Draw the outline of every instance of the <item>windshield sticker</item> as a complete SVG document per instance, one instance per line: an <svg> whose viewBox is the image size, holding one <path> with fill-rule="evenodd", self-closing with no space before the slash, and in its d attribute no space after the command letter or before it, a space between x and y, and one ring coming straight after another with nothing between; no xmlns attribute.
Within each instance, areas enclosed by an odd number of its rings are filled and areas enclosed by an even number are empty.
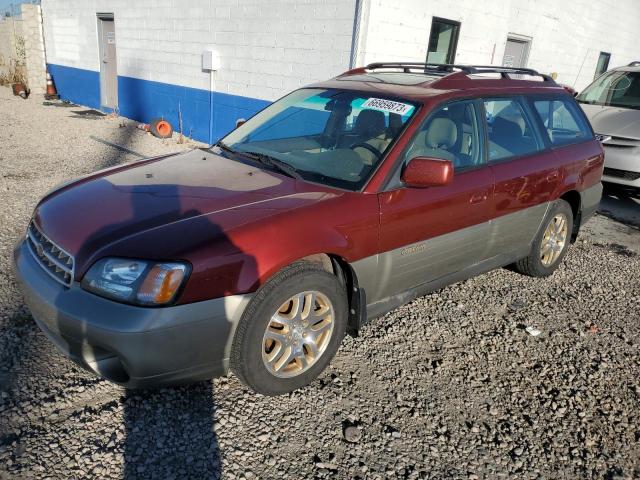
<svg viewBox="0 0 640 480"><path fill-rule="evenodd" d="M391 113L395 113L403 116L411 112L414 108L414 106L409 104L384 99L374 98L370 98L362 104L362 108L367 109L379 110L379 111Z"/></svg>

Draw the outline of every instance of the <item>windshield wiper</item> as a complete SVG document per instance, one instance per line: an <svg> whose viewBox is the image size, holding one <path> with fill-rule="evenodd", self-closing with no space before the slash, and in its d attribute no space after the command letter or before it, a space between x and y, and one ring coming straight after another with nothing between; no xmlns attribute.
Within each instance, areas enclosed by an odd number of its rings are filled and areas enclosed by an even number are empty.
<svg viewBox="0 0 640 480"><path fill-rule="evenodd" d="M233 154L239 153L237 151L233 149L225 143L221 141L219 141L213 145L206 150L211 151L212 147L218 147L223 150Z"/></svg>
<svg viewBox="0 0 640 480"><path fill-rule="evenodd" d="M258 161L263 164L268 166L286 175L299 180L302 180L302 176L297 172L295 168L288 164L272 156L263 153L251 151L239 151L239 153L243 154L250 158Z"/></svg>

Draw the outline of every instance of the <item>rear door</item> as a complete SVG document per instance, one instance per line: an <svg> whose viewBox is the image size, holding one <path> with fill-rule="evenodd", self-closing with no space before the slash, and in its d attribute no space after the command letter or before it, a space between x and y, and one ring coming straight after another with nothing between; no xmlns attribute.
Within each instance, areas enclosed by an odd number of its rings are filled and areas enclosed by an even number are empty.
<svg viewBox="0 0 640 480"><path fill-rule="evenodd" d="M581 204L581 209L594 209L599 201L599 186L601 179L603 158L601 146L594 138L594 134L588 121L580 107L572 97L566 94L555 94L557 95L532 96L528 99L545 135L544 136L557 160L563 181L562 189L575 189L581 192L588 188L596 187L592 190L594 197L583 197L583 201L587 200L592 203Z"/></svg>
<svg viewBox="0 0 640 480"><path fill-rule="evenodd" d="M490 257L504 256L507 261L512 257L525 255L544 218L552 198L562 180L561 162L548 146L541 131L534 112L522 96L485 98L484 107L487 137L489 164L495 178L494 201L492 205L491 222Z"/></svg>
<svg viewBox="0 0 640 480"><path fill-rule="evenodd" d="M377 277L374 288L366 290L369 303L409 290L420 285L442 278L478 263L486 256L489 233L488 221L493 192L493 176L485 161L481 130L480 102L471 100L447 103L430 114L403 154L402 165L419 156L453 161L455 174L453 182L445 186L425 188L412 188L404 186L379 194L381 217L380 248L383 253L379 255Z"/></svg>

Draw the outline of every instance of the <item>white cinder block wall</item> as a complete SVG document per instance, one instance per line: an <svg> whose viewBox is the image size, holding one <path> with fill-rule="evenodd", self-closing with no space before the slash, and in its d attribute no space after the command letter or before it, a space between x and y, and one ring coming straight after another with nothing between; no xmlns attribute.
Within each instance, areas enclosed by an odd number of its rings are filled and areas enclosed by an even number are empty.
<svg viewBox="0 0 640 480"><path fill-rule="evenodd" d="M527 66L546 73L558 72L558 81L582 89L592 81L600 51L611 53L609 68L627 64L634 60L640 60L640 0L573 0L569 2L554 0L401 0L363 0L358 56L359 65L383 60L425 61L432 18L436 16L461 22L456 59L456 63L485 64L501 65L508 34L530 37L531 45Z"/></svg>
<svg viewBox="0 0 640 480"><path fill-rule="evenodd" d="M611 53L610 68L640 59L640 0L576 0L565 2L551 0L360 0L359 21L355 22L356 0L41 0L48 65L63 96L86 106L101 107L98 13L114 14L117 56L118 106L123 115L143 121L162 116L176 125L180 116L184 120L186 133L202 140L215 140L234 126L236 118L250 116L269 102L298 87L336 75L350 67L352 40L357 44L355 64L362 65L375 61L425 61L433 16L461 22L456 63L501 65L508 34L529 37L531 44L527 65L545 73L557 72L559 81L582 90L593 78L600 51ZM214 77L213 89L209 73L202 70L201 53L212 49L220 54L221 67ZM354 22L359 34L353 39Z"/></svg>
<svg viewBox="0 0 640 480"><path fill-rule="evenodd" d="M22 36L22 21L9 17L0 20L0 76L9 76L14 69L13 65L17 62L21 64L24 63L24 58L18 59L18 53L16 47L17 38Z"/></svg>
<svg viewBox="0 0 640 480"><path fill-rule="evenodd" d="M222 65L217 75L215 89L220 92L273 101L294 88L340 73L349 67L355 0L70 0L42 0L47 51L47 62L94 71L100 71L96 12L114 13L117 44L117 75L149 80L207 90L209 86L209 74L201 69L201 53L212 48L220 54Z"/></svg>

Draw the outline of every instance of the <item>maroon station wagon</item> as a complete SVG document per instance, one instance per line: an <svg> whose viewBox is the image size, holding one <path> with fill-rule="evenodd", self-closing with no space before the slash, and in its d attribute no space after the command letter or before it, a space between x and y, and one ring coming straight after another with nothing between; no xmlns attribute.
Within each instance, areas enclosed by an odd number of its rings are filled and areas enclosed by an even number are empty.
<svg viewBox="0 0 640 480"><path fill-rule="evenodd" d="M210 148L153 158L97 172L53 189L37 205L23 241L15 249L15 267L27 303L38 325L63 353L83 367L118 384L132 388L209 379L232 371L254 391L269 395L286 393L309 383L322 372L336 352L346 332L356 334L365 322L419 296L494 268L510 265L525 275L540 277L551 275L600 201L604 151L575 100L550 78L530 69L403 63L378 63L346 72L336 78L297 90L267 107Z"/></svg>

